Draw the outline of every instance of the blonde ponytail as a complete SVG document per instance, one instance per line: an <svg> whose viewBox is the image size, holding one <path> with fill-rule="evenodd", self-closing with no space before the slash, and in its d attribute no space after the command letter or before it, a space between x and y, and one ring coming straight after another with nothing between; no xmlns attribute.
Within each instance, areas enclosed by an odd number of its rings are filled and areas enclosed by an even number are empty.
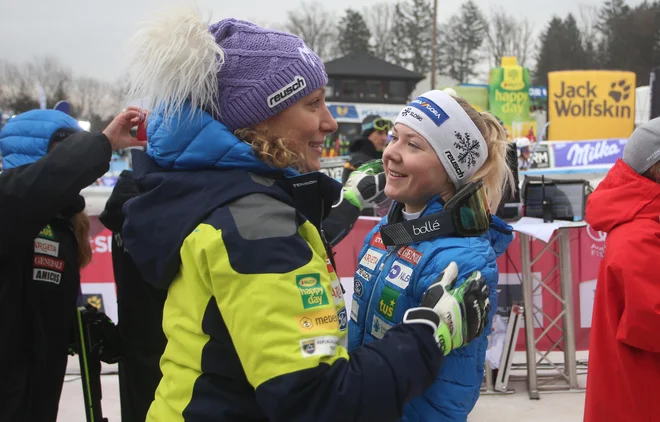
<svg viewBox="0 0 660 422"><path fill-rule="evenodd" d="M508 190L512 192L515 188L513 175L507 162L507 153L508 143L505 131L494 116L486 112L479 113L462 98L454 97L475 124L483 136L487 144L488 152L488 158L481 168L473 175L471 180L483 180L489 205L493 214L497 210L504 194Z"/></svg>

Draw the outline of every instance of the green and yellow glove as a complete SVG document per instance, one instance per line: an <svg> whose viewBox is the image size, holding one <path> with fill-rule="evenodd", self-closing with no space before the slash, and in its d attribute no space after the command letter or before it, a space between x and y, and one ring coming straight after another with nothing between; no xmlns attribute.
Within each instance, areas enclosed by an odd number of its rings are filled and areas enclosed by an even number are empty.
<svg viewBox="0 0 660 422"><path fill-rule="evenodd" d="M488 314L490 310L489 289L484 279L479 271L474 271L460 287L454 288L457 282L458 270L457 263L453 262L448 265L424 294L420 307L408 309L402 321L407 324L419 323L428 325L434 330L439 346L445 355L449 354L452 350L463 346L481 335L488 321Z"/></svg>
<svg viewBox="0 0 660 422"><path fill-rule="evenodd" d="M385 187L386 181L382 160L372 160L360 166L354 171L350 175L344 187L344 197L350 202L361 210L372 204L377 204L386 199L383 192Z"/></svg>

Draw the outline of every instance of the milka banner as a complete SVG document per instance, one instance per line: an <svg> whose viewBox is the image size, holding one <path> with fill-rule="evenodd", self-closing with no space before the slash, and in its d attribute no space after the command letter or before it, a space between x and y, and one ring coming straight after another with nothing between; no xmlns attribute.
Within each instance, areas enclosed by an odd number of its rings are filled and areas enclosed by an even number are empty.
<svg viewBox="0 0 660 422"><path fill-rule="evenodd" d="M618 158L622 158L623 154L623 149L627 139L608 139L606 140L565 142L551 142L554 153L554 167L577 167L593 165L607 165L614 164Z"/></svg>

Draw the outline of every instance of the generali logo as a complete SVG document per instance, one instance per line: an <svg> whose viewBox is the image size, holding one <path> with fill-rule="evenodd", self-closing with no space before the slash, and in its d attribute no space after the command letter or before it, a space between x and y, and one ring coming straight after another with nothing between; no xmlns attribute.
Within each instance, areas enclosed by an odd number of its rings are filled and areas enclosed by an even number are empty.
<svg viewBox="0 0 660 422"><path fill-rule="evenodd" d="M632 106L625 104L631 95L632 84L625 79L621 79L604 86L588 81L581 84L572 84L562 81L559 92L553 94L553 101L558 117L597 117L630 119L632 114Z"/></svg>

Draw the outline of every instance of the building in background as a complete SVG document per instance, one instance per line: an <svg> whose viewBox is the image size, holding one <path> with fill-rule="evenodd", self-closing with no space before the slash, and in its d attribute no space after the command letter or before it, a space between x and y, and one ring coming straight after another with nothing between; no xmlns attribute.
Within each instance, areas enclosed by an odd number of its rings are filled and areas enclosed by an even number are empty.
<svg viewBox="0 0 660 422"><path fill-rule="evenodd" d="M324 157L335 157L347 155L349 141L361 133L361 122L367 115L376 114L384 118L394 120L403 107L408 103L416 86L425 76L364 53L353 53L325 63L326 71L329 78L326 88L326 100L330 111L339 124L339 130L327 138L324 153Z"/></svg>

